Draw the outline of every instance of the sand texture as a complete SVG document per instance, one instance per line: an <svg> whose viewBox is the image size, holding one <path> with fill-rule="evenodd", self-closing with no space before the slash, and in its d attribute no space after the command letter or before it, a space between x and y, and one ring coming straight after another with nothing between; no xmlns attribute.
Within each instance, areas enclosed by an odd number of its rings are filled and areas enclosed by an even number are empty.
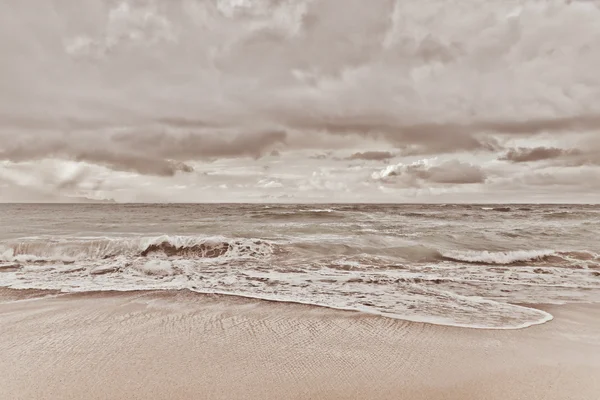
<svg viewBox="0 0 600 400"><path fill-rule="evenodd" d="M600 395L600 309L594 305L561 306L546 309L556 317L552 322L522 330L496 331L455 328L417 323L307 306L179 292L89 293L36 298L44 293L1 290L0 298L0 399L399 399L598 400Z"/></svg>

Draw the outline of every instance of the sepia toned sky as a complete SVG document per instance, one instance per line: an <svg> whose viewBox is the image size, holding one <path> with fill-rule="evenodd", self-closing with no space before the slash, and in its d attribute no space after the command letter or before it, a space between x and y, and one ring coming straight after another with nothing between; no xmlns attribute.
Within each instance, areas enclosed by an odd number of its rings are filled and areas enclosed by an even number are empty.
<svg viewBox="0 0 600 400"><path fill-rule="evenodd" d="M600 202L600 1L587 0L210 0L4 0L0 4L0 202L116 200L126 202Z"/></svg>

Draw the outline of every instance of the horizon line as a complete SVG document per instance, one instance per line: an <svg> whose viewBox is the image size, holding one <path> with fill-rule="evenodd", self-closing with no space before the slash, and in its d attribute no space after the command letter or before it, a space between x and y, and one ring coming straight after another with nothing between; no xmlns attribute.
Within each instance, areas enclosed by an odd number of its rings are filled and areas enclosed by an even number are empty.
<svg viewBox="0 0 600 400"><path fill-rule="evenodd" d="M4 202L0 201L0 205L439 205L437 206L446 205L583 205L598 206L600 203L587 203L583 202L579 203L557 202L397 202L393 203L389 202L128 202L106 201L57 202Z"/></svg>

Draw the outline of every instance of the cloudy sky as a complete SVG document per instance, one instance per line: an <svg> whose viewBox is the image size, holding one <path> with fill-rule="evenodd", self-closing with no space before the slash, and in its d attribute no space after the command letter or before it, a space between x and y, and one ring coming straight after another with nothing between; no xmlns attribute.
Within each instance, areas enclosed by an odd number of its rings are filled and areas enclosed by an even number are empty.
<svg viewBox="0 0 600 400"><path fill-rule="evenodd" d="M164 202L600 202L600 2L593 0L183 0L4 0L0 7L0 201L75 201L98 200Z"/></svg>

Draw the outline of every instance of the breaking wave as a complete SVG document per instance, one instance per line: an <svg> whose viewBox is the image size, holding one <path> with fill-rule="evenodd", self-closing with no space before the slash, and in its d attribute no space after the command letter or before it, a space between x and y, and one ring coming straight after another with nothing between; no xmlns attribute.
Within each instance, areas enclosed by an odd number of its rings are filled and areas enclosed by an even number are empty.
<svg viewBox="0 0 600 400"><path fill-rule="evenodd" d="M550 250L518 250L516 251L502 251L498 252L484 251L452 251L440 253L442 259L452 261L466 263L496 265L508 265L528 263L545 262L557 264L561 264L572 261L586 261L594 259L598 256L591 252L579 251L565 252Z"/></svg>
<svg viewBox="0 0 600 400"><path fill-rule="evenodd" d="M246 259L265 260L274 255L286 254L290 256L361 256L385 259L388 264L393 259L400 262L425 263L451 262L472 264L505 265L546 262L556 264L574 261L586 261L597 260L600 256L594 253L585 251L529 250L501 251L441 250L428 246L404 241L384 240L367 236L363 237L361 242L349 241L345 242L343 236L323 237L319 239L303 240L281 240L277 241L254 238L232 238L221 236L188 236L165 235L153 237L100 237L26 238L0 242L0 261L9 262L39 263L56 261L70 263L87 260L106 260L121 256L132 257L194 259Z"/></svg>
<svg viewBox="0 0 600 400"><path fill-rule="evenodd" d="M486 211L507 212L509 212L513 209L510 207L482 207L481 210Z"/></svg>
<svg viewBox="0 0 600 400"><path fill-rule="evenodd" d="M274 245L264 240L256 239L234 239L222 237L166 236L157 237L135 238L98 238L26 239L0 244L0 260L10 262L50 262L54 261L71 262L87 260L104 260L120 256L139 257L163 256L185 258L242 258L246 257L253 258L267 257L273 253Z"/></svg>
<svg viewBox="0 0 600 400"><path fill-rule="evenodd" d="M551 250L522 250L518 251L495 252L485 251L452 251L441 254L442 259L453 261L468 263L507 265L518 263L534 261L543 261L553 256L558 256L556 252Z"/></svg>

